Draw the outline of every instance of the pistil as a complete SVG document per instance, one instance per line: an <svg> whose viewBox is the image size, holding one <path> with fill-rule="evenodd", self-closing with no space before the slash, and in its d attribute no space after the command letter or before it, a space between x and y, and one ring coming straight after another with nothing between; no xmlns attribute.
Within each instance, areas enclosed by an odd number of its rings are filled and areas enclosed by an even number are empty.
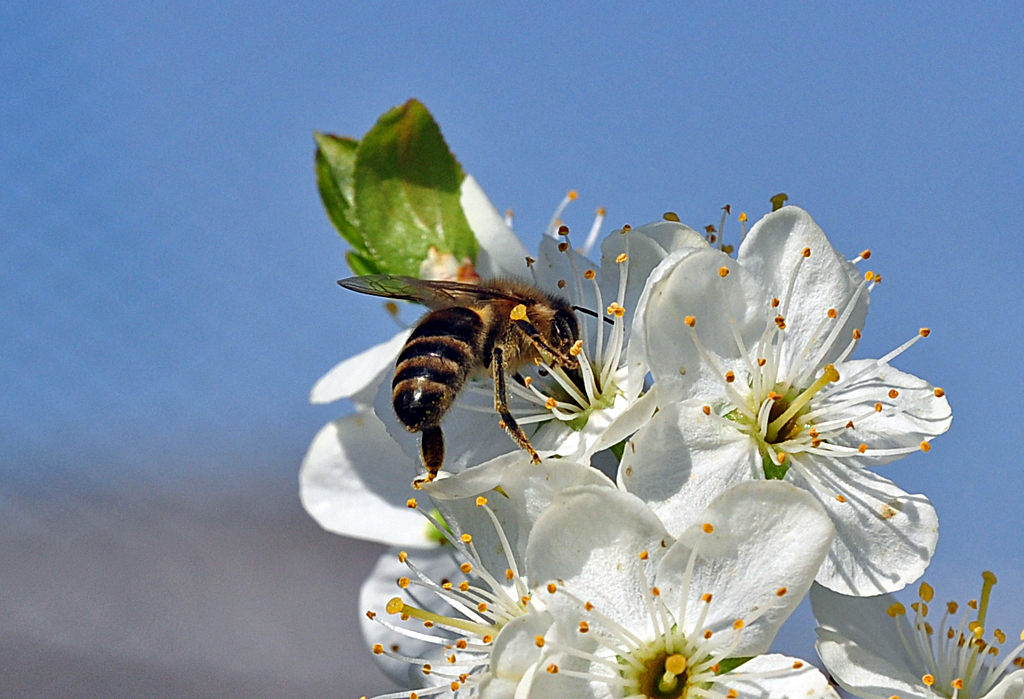
<svg viewBox="0 0 1024 699"><path fill-rule="evenodd" d="M823 375L792 401L787 409L777 418L769 424L765 437L767 442L774 443L778 436L779 431L820 391L828 384L839 380L839 373L831 363L825 366Z"/></svg>

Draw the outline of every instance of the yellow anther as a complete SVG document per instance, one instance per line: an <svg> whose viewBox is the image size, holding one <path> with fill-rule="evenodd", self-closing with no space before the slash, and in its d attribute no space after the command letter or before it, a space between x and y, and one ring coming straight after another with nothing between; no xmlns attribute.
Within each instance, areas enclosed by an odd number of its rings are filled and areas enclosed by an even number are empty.
<svg viewBox="0 0 1024 699"><path fill-rule="evenodd" d="M441 585L442 588L446 590L450 590L453 588L453 584L449 581L443 581Z"/></svg>
<svg viewBox="0 0 1024 699"><path fill-rule="evenodd" d="M455 643L455 647L461 650L468 648L468 642L464 639L460 639Z"/></svg>
<svg viewBox="0 0 1024 699"><path fill-rule="evenodd" d="M560 289L564 289L567 284L567 280L561 279L557 281L557 287Z"/></svg>
<svg viewBox="0 0 1024 699"><path fill-rule="evenodd" d="M792 664L792 668L796 670L802 668L804 664L802 661L797 660Z"/></svg>
<svg viewBox="0 0 1024 699"><path fill-rule="evenodd" d="M409 498L411 499L408 499L406 504L409 509L415 509L417 506L417 501L413 498Z"/></svg>
<svg viewBox="0 0 1024 699"><path fill-rule="evenodd" d="M874 409L877 412L882 412L883 408L882 402L881 404L880 402L875 404Z"/></svg>
<svg viewBox="0 0 1024 699"><path fill-rule="evenodd" d="M589 612L593 610L594 606L591 602L587 601L584 606L585 610Z"/></svg>
<svg viewBox="0 0 1024 699"><path fill-rule="evenodd" d="M532 266L536 261L535 259L529 256L528 255L525 259L528 267Z"/></svg>
<svg viewBox="0 0 1024 699"><path fill-rule="evenodd" d="M410 578L403 576L398 579L397 583L399 587L404 589L409 587L410 583Z"/></svg>
<svg viewBox="0 0 1024 699"><path fill-rule="evenodd" d="M921 451L925 452L929 452L931 448L930 444L928 442L922 441L920 445L920 447Z"/></svg>
<svg viewBox="0 0 1024 699"><path fill-rule="evenodd" d="M827 312L827 316L832 319L838 318L837 317L837 312L835 308L830 308Z"/></svg>
<svg viewBox="0 0 1024 699"><path fill-rule="evenodd" d="M787 593L787 588L785 587L781 587L776 591L776 595L779 597L784 597Z"/></svg>
<svg viewBox="0 0 1024 699"><path fill-rule="evenodd" d="M741 222L745 222L748 220L748 216L745 212L741 212L738 217L738 221Z"/></svg>
<svg viewBox="0 0 1024 699"><path fill-rule="evenodd" d="M786 328L785 318L780 315L774 318L774 323L778 326L780 330L785 330Z"/></svg>
<svg viewBox="0 0 1024 699"><path fill-rule="evenodd" d="M705 603L709 605L713 598L713 595L710 593L705 593L701 596L701 600Z"/></svg>
<svg viewBox="0 0 1024 699"><path fill-rule="evenodd" d="M919 597L925 602L931 602L934 595L934 591L932 587L926 582L922 582L920 586L919 593Z"/></svg>
<svg viewBox="0 0 1024 699"><path fill-rule="evenodd" d="M581 356L583 349L583 344L582 340L578 340L569 348L569 354L572 356Z"/></svg>
<svg viewBox="0 0 1024 699"><path fill-rule="evenodd" d="M482 507L482 506L487 504L488 500L483 496L478 496L476 499L476 506L478 507Z"/></svg>
<svg viewBox="0 0 1024 699"><path fill-rule="evenodd" d="M628 224L624 224L620 232L622 234L624 234L632 230L632 226Z"/></svg>
<svg viewBox="0 0 1024 699"><path fill-rule="evenodd" d="M925 674L922 678L922 682L927 686L931 687L934 683L934 677L930 674Z"/></svg>
<svg viewBox="0 0 1024 699"><path fill-rule="evenodd" d="M1006 639L1006 634L999 629L994 630L994 635L998 640L999 644L1005 643Z"/></svg>
<svg viewBox="0 0 1024 699"><path fill-rule="evenodd" d="M861 331L860 330L855 328L852 333L852 335L853 339L857 340L861 339L862 335Z"/></svg>
<svg viewBox="0 0 1024 699"><path fill-rule="evenodd" d="M570 245L566 242L561 242L563 243L559 243L558 248L559 252L564 252L568 251Z"/></svg>
<svg viewBox="0 0 1024 699"><path fill-rule="evenodd" d="M757 361L759 367L763 367L766 363L766 358L758 358Z"/></svg>
<svg viewBox="0 0 1024 699"><path fill-rule="evenodd" d="M937 397L942 397L946 394L942 388L936 387L934 390L934 395Z"/></svg>
<svg viewBox="0 0 1024 699"><path fill-rule="evenodd" d="M889 606L887 610L888 615L893 618L906 614L906 609L902 603L896 602Z"/></svg>
<svg viewBox="0 0 1024 699"><path fill-rule="evenodd" d="M544 647L545 643L545 640L543 636L539 635L535 637L535 645L540 648Z"/></svg>
<svg viewBox="0 0 1024 699"><path fill-rule="evenodd" d="M645 560L645 561L649 559L649 552L646 550L642 550L638 555L638 556L641 560Z"/></svg>
<svg viewBox="0 0 1024 699"><path fill-rule="evenodd" d="M866 444L865 443L861 443L858 447L858 452L862 454L866 453L866 452L868 448Z"/></svg>
<svg viewBox="0 0 1024 699"><path fill-rule="evenodd" d="M951 687L955 688L955 689L959 690L963 689L963 682L962 678L955 678L951 683Z"/></svg>
<svg viewBox="0 0 1024 699"><path fill-rule="evenodd" d="M688 326L692 328L695 326L695 317L691 315L690 316L686 316L684 319L684 323Z"/></svg>
<svg viewBox="0 0 1024 699"><path fill-rule="evenodd" d="M376 613L371 610L369 610L365 613L367 618L372 620L376 618Z"/></svg>
<svg viewBox="0 0 1024 699"><path fill-rule="evenodd" d="M709 629L705 630L705 631L703 635L706 640L711 638L713 636L713 632Z"/></svg>
<svg viewBox="0 0 1024 699"><path fill-rule="evenodd" d="M809 258L811 255L811 251L810 247L805 247L802 252L802 256L805 258Z"/></svg>
<svg viewBox="0 0 1024 699"><path fill-rule="evenodd" d="M860 253L861 260L862 259L869 259L871 256L871 251L870 249L866 249Z"/></svg>
<svg viewBox="0 0 1024 699"><path fill-rule="evenodd" d="M841 494L840 494L836 496L836 500L841 503L844 503L848 500Z"/></svg>
<svg viewBox="0 0 1024 699"><path fill-rule="evenodd" d="M592 280L595 279L596 274L594 269L589 269L584 273L584 277L588 280Z"/></svg>
<svg viewBox="0 0 1024 699"><path fill-rule="evenodd" d="M398 555L398 559L400 563L405 563L408 557L408 553L404 551L400 551Z"/></svg>
<svg viewBox="0 0 1024 699"><path fill-rule="evenodd" d="M958 604L952 601L947 603L947 609L949 614L952 615L956 614L958 608Z"/></svg>
<svg viewBox="0 0 1024 699"><path fill-rule="evenodd" d="M547 666L546 671L551 674L556 674L560 671L557 665L553 663L552 663Z"/></svg>
<svg viewBox="0 0 1024 699"><path fill-rule="evenodd" d="M925 327L926 328L920 328L919 332L921 337L925 338L929 336L930 332L930 329Z"/></svg>
<svg viewBox="0 0 1024 699"><path fill-rule="evenodd" d="M660 596L660 590L657 586L651 588L652 596L656 596L654 597Z"/></svg>
<svg viewBox="0 0 1024 699"><path fill-rule="evenodd" d="M469 574L472 570L472 565L466 561L465 563L461 564L460 569L464 574Z"/></svg>
<svg viewBox="0 0 1024 699"><path fill-rule="evenodd" d="M733 628L736 630L740 630L741 629L745 626L745 622L741 619L737 619L733 624Z"/></svg>
<svg viewBox="0 0 1024 699"><path fill-rule="evenodd" d="M667 221L676 222L680 222L680 217L674 212L670 211L663 214L663 219Z"/></svg>
<svg viewBox="0 0 1024 699"><path fill-rule="evenodd" d="M430 674L432 670L432 666L429 664L425 664L422 669L422 670L425 675L429 675Z"/></svg>
<svg viewBox="0 0 1024 699"><path fill-rule="evenodd" d="M708 405L704 405L706 406L703 406L702 410L704 414L709 416L711 413L711 407Z"/></svg>
<svg viewBox="0 0 1024 699"><path fill-rule="evenodd" d="M588 622L584 621L580 621L579 624L579 629L578 629L580 633L587 633L589 630L589 626Z"/></svg>
<svg viewBox="0 0 1024 699"><path fill-rule="evenodd" d="M771 302L771 306L772 308L776 308L780 306L781 302L778 298L773 298Z"/></svg>
<svg viewBox="0 0 1024 699"><path fill-rule="evenodd" d="M460 538L462 542L466 544L470 544L472 541L472 537L470 534L466 533L467 534L462 534Z"/></svg>
<svg viewBox="0 0 1024 699"><path fill-rule="evenodd" d="M728 267L724 266L723 266L718 269L719 276L723 278L727 277L730 271Z"/></svg>
<svg viewBox="0 0 1024 699"><path fill-rule="evenodd" d="M725 379L727 383L731 383L735 381L735 376L734 372L730 371L728 371L725 375Z"/></svg>
<svg viewBox="0 0 1024 699"><path fill-rule="evenodd" d="M469 590L469 584L467 581L464 581L460 582L459 587L460 591L465 592Z"/></svg>
<svg viewBox="0 0 1024 699"><path fill-rule="evenodd" d="M864 276L865 280L869 282L873 280L875 276L874 272L870 270L866 272Z"/></svg>
<svg viewBox="0 0 1024 699"><path fill-rule="evenodd" d="M569 230L568 226L564 225L560 225L556 233L561 236L565 236L569 235Z"/></svg>
<svg viewBox="0 0 1024 699"><path fill-rule="evenodd" d="M734 689L729 689L727 693L727 699L735 699L739 696L737 691Z"/></svg>
<svg viewBox="0 0 1024 699"><path fill-rule="evenodd" d="M477 608L480 613L484 613L487 611L488 607L487 603L481 602L477 607Z"/></svg>
<svg viewBox="0 0 1024 699"><path fill-rule="evenodd" d="M458 691L461 685L458 681L453 681L450 685L451 691L454 692Z"/></svg>
<svg viewBox="0 0 1024 699"><path fill-rule="evenodd" d="M505 574L506 579L510 581L514 578L514 573L512 569L506 569Z"/></svg>
<svg viewBox="0 0 1024 699"><path fill-rule="evenodd" d="M484 644L490 644L493 640L493 636L489 634L485 634L481 639Z"/></svg>
<svg viewBox="0 0 1024 699"><path fill-rule="evenodd" d="M372 649L373 653L379 655L383 654L384 650L383 645L381 644L374 644L374 645Z"/></svg>
<svg viewBox="0 0 1024 699"><path fill-rule="evenodd" d="M854 424L852 420L851 420L846 423L845 428L850 429L854 429Z"/></svg>
<svg viewBox="0 0 1024 699"><path fill-rule="evenodd" d="M527 319L527 307L523 304L517 304L511 311L509 316L511 320L523 320Z"/></svg>
<svg viewBox="0 0 1024 699"><path fill-rule="evenodd" d="M602 217L606 215L606 209L603 207L599 207L596 212L598 216Z"/></svg>
<svg viewBox="0 0 1024 699"><path fill-rule="evenodd" d="M707 534L711 534L714 530L714 526L710 523L705 522L702 526L702 530Z"/></svg>
<svg viewBox="0 0 1024 699"><path fill-rule="evenodd" d="M422 625L426 628L431 628L434 626L434 622L430 620L425 620Z"/></svg>
<svg viewBox="0 0 1024 699"><path fill-rule="evenodd" d="M557 401L552 397L548 397L545 402L545 407L550 410L552 410L557 407Z"/></svg>
<svg viewBox="0 0 1024 699"><path fill-rule="evenodd" d="M888 393L889 398L894 399L898 397L900 392L896 389L891 389Z"/></svg>
<svg viewBox="0 0 1024 699"><path fill-rule="evenodd" d="M555 583L549 583L547 586L547 591L551 594L555 594L557 587Z"/></svg>
<svg viewBox="0 0 1024 699"><path fill-rule="evenodd" d="M777 463L781 465L785 462L786 458L786 454L782 452L778 452L777 454L776 452L776 459Z"/></svg>
<svg viewBox="0 0 1024 699"><path fill-rule="evenodd" d="M621 263L619 264L626 262L628 258L626 254L627 253L620 253L616 258L616 263Z"/></svg>
<svg viewBox="0 0 1024 699"><path fill-rule="evenodd" d="M575 190L570 190L567 195L567 196L570 200L574 200L578 198L578 192Z"/></svg>

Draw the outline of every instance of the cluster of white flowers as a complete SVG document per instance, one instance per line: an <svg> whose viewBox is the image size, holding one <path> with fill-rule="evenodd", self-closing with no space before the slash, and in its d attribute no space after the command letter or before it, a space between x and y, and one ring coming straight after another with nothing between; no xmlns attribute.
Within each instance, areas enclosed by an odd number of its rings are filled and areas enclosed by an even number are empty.
<svg viewBox="0 0 1024 699"><path fill-rule="evenodd" d="M923 584L912 624L891 594L921 578L937 545L938 516L925 495L907 493L873 469L910 453L929 450L930 440L948 430L952 413L941 389L891 366L892 360L929 333L927 328L880 359L853 359L877 276L857 268L870 252L848 259L835 250L807 212L790 205L768 214L747 232L734 258L676 219L615 231L601 244L599 266L587 257L595 235L578 251L555 221L533 259L472 179L466 178L461 202L481 245L480 274L520 278L607 317L604 322L581 317L580 371L571 374L546 363L523 384L510 385L511 409L543 460L538 464L504 435L492 407L494 388L484 382L467 385L442 423L448 447L440 478L413 491L411 483L421 469L417 440L393 416L390 377L408 331L336 366L312 389L314 403L350 398L356 410L318 433L301 468L301 497L308 512L329 531L393 545L363 587L364 633L385 671L405 688L377 699L397 697L734 699L738 697L838 697L825 675L804 660L768 653L777 630L810 590L817 621L820 658L841 687L864 699L1024 697L1021 645L999 659L1000 629L984 641L990 573L982 599L957 619L952 602L937 631L926 619L932 590Z"/></svg>

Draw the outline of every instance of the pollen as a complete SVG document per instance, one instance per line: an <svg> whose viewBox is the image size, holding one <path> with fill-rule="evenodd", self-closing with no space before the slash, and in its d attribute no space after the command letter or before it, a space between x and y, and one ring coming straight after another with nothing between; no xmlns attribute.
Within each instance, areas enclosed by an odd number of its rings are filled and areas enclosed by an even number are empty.
<svg viewBox="0 0 1024 699"><path fill-rule="evenodd" d="M861 259L865 259L865 260L870 258L872 253L870 249L866 249L860 253L860 255Z"/></svg>
<svg viewBox="0 0 1024 699"><path fill-rule="evenodd" d="M695 317L691 315L690 316L686 316L684 319L684 323L688 326L692 328L695 326Z"/></svg>
<svg viewBox="0 0 1024 699"><path fill-rule="evenodd" d="M616 263L620 263L619 264L623 263L627 261L628 257L625 253L620 253L616 258Z"/></svg>
<svg viewBox="0 0 1024 699"><path fill-rule="evenodd" d="M583 350L583 344L582 340L578 340L569 348L569 354L575 357L581 355Z"/></svg>
<svg viewBox="0 0 1024 699"><path fill-rule="evenodd" d="M653 596L656 596L654 597L660 596L660 588L659 588L655 586L654 588L653 586L651 591Z"/></svg>
<svg viewBox="0 0 1024 699"><path fill-rule="evenodd" d="M956 689L959 690L963 688L963 682L962 678L956 678L951 682L951 686Z"/></svg>
<svg viewBox="0 0 1024 699"><path fill-rule="evenodd" d="M510 311L510 319L515 321L527 319L527 307L523 304L518 304Z"/></svg>
<svg viewBox="0 0 1024 699"><path fill-rule="evenodd" d="M713 637L713 633L710 629L706 629L703 635L706 641L707 640Z"/></svg>
<svg viewBox="0 0 1024 699"><path fill-rule="evenodd" d="M707 534L711 534L714 530L714 526L710 523L704 523L702 527L702 530Z"/></svg>
<svg viewBox="0 0 1024 699"><path fill-rule="evenodd" d="M455 647L461 650L465 650L468 646L468 642L464 639L460 639L455 643Z"/></svg>
<svg viewBox="0 0 1024 699"><path fill-rule="evenodd" d="M591 602L587 601L584 606L585 610L589 612L593 610L594 606Z"/></svg>
<svg viewBox="0 0 1024 699"><path fill-rule="evenodd" d="M728 267L724 266L723 266L718 269L719 276L723 278L727 277L730 271Z"/></svg>
<svg viewBox="0 0 1024 699"><path fill-rule="evenodd" d="M617 302L612 302L607 308L607 312L609 316L623 317L625 313L625 308Z"/></svg>
<svg viewBox="0 0 1024 699"><path fill-rule="evenodd" d="M409 509L416 509L417 507L417 503L415 499L413 498L409 498L411 499L408 499L406 504Z"/></svg>

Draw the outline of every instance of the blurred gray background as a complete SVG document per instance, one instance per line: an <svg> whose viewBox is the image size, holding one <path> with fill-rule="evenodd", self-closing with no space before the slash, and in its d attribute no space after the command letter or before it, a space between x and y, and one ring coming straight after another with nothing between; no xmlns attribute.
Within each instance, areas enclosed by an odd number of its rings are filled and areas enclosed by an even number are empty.
<svg viewBox="0 0 1024 699"><path fill-rule="evenodd" d="M945 388L955 413L953 427L932 449L885 468L905 490L929 494L942 518L940 547L928 576L940 598L976 596L985 567L1000 575L990 616L1009 633L1024 626L1020 457L1023 442L1020 308L1024 300L1020 213L1024 208L1023 4L997 1L978 9L943 3L748 4L680 5L426 3L14 2L0 9L0 697L354 697L387 690L358 634L356 593L380 549L324 533L300 510L297 468L316 430L349 407L308 405L311 384L339 360L394 333L377 300L344 295L333 282L346 274L343 245L323 214L312 173L313 129L360 137L386 109L417 96L434 112L452 149L500 209L515 208L517 230L531 249L566 190L581 191L565 219L574 230L586 230L598 205L608 209L608 228L645 223L672 209L694 228L717 222L721 205L759 218L779 190L812 213L839 249L851 256L871 247L871 267L882 275L858 357L880 356L928 325L934 332L895 363ZM813 632L804 608L780 637L778 648L810 658Z"/></svg>

